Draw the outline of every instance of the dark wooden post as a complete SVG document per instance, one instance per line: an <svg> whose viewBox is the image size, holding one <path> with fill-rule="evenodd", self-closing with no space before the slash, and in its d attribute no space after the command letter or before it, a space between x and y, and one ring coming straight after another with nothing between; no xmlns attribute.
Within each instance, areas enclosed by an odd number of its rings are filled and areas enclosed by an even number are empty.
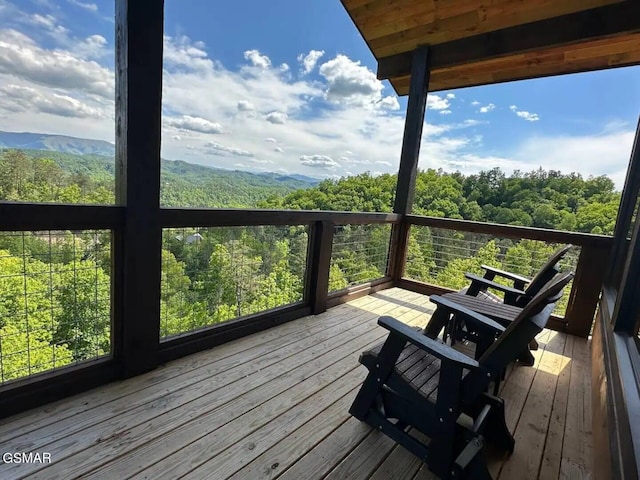
<svg viewBox="0 0 640 480"><path fill-rule="evenodd" d="M394 207L394 212L403 215L411 214L414 196L418 162L428 91L430 74L429 63L429 49L426 45L418 48L413 52L411 70L411 78L400 163L399 167ZM406 253L410 226L404 220L393 227L390 250L389 273L396 284L402 277L406 260Z"/></svg>
<svg viewBox="0 0 640 480"><path fill-rule="evenodd" d="M567 333L578 336L585 337L589 335L593 323L603 281L608 265L608 260L610 251L608 247L584 245L581 249L565 315Z"/></svg>
<svg viewBox="0 0 640 480"><path fill-rule="evenodd" d="M159 218L162 74L164 0L116 0L116 202L126 207L124 229L115 232L113 244L114 262L113 288L114 296L114 354L123 367L122 375L128 378L156 367L159 342L161 261L161 230Z"/></svg>
<svg viewBox="0 0 640 480"><path fill-rule="evenodd" d="M333 238L333 223L329 221L318 221L311 225L308 246L305 291L305 300L311 306L312 314L318 314L327 310L327 302L329 283L329 274L332 250Z"/></svg>

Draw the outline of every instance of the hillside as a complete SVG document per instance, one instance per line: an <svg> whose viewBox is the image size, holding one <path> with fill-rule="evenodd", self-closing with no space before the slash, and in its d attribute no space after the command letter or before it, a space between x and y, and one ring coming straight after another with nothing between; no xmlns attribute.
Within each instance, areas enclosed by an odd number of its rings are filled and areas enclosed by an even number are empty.
<svg viewBox="0 0 640 480"><path fill-rule="evenodd" d="M175 161L162 159L162 170L161 201L163 206L220 207L253 207L261 200L273 195L282 196L294 191L311 187L318 183L318 180L302 176L289 176L273 173L258 174L241 171L233 171L213 168L181 161ZM63 189L73 184L81 185L81 189L91 191L95 186L108 190L99 197L91 197L85 200L93 203L97 201L109 201L105 195L112 195L115 169L114 158L96 154L79 155L54 151L47 151L36 149L20 149L19 152L32 161L50 160L61 170L59 175L49 172L50 177ZM39 200L31 195L35 192L31 189L24 200ZM38 169L37 163L31 166L32 174ZM0 148L0 155L12 150ZM54 198L40 201L56 201ZM62 195L68 202L69 197ZM11 187L7 185L5 190Z"/></svg>
<svg viewBox="0 0 640 480"><path fill-rule="evenodd" d="M0 148L43 150L80 155L90 154L108 156L114 156L114 145L108 142L60 135L56 135L26 132L12 132L0 131Z"/></svg>

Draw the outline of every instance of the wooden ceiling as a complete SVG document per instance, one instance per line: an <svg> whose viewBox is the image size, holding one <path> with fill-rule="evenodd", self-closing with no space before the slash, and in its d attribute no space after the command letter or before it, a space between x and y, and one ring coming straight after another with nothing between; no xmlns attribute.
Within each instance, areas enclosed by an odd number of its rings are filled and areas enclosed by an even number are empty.
<svg viewBox="0 0 640 480"><path fill-rule="evenodd" d="M588 71L640 64L640 1L636 0L340 0L378 61L378 79L389 79L399 96L409 92L412 52L418 46L429 45L431 74L429 91L436 91L553 75Z"/></svg>

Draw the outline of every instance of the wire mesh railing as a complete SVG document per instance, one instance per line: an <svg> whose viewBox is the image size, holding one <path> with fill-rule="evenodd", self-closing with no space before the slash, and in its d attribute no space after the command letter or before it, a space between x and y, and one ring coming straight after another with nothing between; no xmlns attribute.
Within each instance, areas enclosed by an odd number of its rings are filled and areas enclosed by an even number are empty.
<svg viewBox="0 0 640 480"><path fill-rule="evenodd" d="M535 240L503 238L492 235L423 226L411 225L404 277L410 279L457 290L461 289L469 285L470 281L464 277L466 272L483 275L482 265L488 265L531 278L535 275L546 262L552 253L563 245ZM562 271L576 271L580 248L576 247L571 249L559 264ZM554 313L561 316L565 315L571 284L565 290L565 294L558 303ZM495 281L509 285L509 281L496 277Z"/></svg>
<svg viewBox="0 0 640 480"><path fill-rule="evenodd" d="M0 232L0 383L24 377L76 363L109 355L111 351L111 282L110 278L111 260L110 231L92 230L88 231L42 231Z"/></svg>
<svg viewBox="0 0 640 480"><path fill-rule="evenodd" d="M166 338L223 322L302 301L303 297L307 252L308 230L306 226L254 226L250 227L170 228L163 230L161 301L161 338Z"/></svg>
<svg viewBox="0 0 640 480"><path fill-rule="evenodd" d="M329 280L329 292L335 292L351 286L364 283L384 277L387 273L389 246L392 224L380 224L376 225L337 225L334 230Z"/></svg>

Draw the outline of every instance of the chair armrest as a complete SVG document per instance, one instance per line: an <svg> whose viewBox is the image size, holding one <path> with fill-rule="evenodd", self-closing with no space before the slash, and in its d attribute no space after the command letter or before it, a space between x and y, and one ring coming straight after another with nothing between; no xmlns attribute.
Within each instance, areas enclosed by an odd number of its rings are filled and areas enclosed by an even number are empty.
<svg viewBox="0 0 640 480"><path fill-rule="evenodd" d="M530 283L532 279L509 272L493 267L485 265L481 265L481 268L488 272L490 272L495 275L500 276L507 279L526 284Z"/></svg>
<svg viewBox="0 0 640 480"><path fill-rule="evenodd" d="M497 283L474 274L466 273L465 276L468 279L472 281L472 283L480 284L484 287L491 288L501 291L505 293L516 295L523 295L526 293L524 291L519 289L503 285Z"/></svg>
<svg viewBox="0 0 640 480"><path fill-rule="evenodd" d="M429 338L417 332L409 326L392 317L387 316L383 316L378 319L378 324L388 330L393 334L398 335L419 348L428 352L443 361L453 363L463 368L470 369L479 369L480 365L477 361L461 353L449 346Z"/></svg>
<svg viewBox="0 0 640 480"><path fill-rule="evenodd" d="M441 296L435 295L430 296L430 301L436 304L439 308L442 307L450 312L460 316L466 321L473 324L478 327L493 330L494 333L501 333L505 331L505 327L493 320L479 313L473 311L456 303Z"/></svg>

